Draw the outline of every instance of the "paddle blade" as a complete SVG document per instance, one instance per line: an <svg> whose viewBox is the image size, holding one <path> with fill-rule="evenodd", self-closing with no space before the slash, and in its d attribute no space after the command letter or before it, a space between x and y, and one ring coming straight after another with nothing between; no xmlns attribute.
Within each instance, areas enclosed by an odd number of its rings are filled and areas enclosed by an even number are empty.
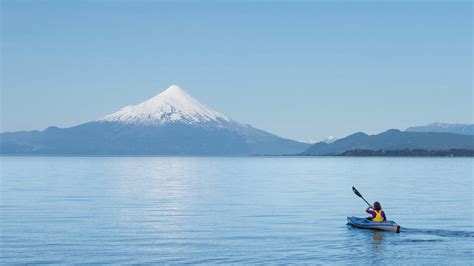
<svg viewBox="0 0 474 266"><path fill-rule="evenodd" d="M352 186L352 190L357 196L362 198L362 196L354 186Z"/></svg>

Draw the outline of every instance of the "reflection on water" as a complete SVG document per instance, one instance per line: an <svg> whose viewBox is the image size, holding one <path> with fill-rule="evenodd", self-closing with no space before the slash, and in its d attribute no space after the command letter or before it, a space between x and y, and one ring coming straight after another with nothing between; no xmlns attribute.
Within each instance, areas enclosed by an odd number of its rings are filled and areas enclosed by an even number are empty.
<svg viewBox="0 0 474 266"><path fill-rule="evenodd" d="M102 158L72 157L1 157L0 210L0 263L204 263L322 263L406 263L411 264L452 263L466 264L471 262L473 257L472 159L408 158L275 158L132 157ZM396 221L403 226L400 234L357 229L346 226L346 216L365 216L365 204L351 192L352 184L356 186L369 201L380 200L389 219ZM455 206L464 206L462 217Z"/></svg>
<svg viewBox="0 0 474 266"><path fill-rule="evenodd" d="M381 233L377 232L375 232L374 235L374 239L376 243L378 243L383 239L383 235Z"/></svg>
<svg viewBox="0 0 474 266"><path fill-rule="evenodd" d="M373 241L371 241L373 244L373 253L375 253L376 254L381 252L382 251L383 239L383 234L375 231L376 232L371 232L372 236L373 234Z"/></svg>

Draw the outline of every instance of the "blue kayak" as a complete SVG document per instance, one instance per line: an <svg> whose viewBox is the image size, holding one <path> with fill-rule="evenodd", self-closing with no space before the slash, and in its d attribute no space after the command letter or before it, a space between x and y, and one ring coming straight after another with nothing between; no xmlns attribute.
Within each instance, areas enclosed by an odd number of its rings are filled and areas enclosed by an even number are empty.
<svg viewBox="0 0 474 266"><path fill-rule="evenodd" d="M400 231L400 227L397 223L393 221L375 222L372 221L365 218L353 217L347 217L348 224L358 228L377 230L394 232L399 233Z"/></svg>

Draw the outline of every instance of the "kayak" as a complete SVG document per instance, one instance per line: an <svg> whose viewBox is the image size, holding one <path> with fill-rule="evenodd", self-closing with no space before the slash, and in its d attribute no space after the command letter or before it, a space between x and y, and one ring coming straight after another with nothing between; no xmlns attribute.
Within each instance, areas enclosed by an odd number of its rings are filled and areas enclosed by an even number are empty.
<svg viewBox="0 0 474 266"><path fill-rule="evenodd" d="M400 227L397 223L393 221L375 222L372 221L365 218L353 217L347 217L348 224L358 228L367 229L386 231L394 232L399 233L400 231Z"/></svg>

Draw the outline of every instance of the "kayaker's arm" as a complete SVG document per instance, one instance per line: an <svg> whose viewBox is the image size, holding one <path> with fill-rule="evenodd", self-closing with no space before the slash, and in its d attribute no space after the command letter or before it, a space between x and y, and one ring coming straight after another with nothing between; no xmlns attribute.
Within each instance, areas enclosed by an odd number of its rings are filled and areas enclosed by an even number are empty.
<svg viewBox="0 0 474 266"><path fill-rule="evenodd" d="M370 207L367 207L366 211L367 213L372 214L372 210L370 209L373 209L372 206L368 206Z"/></svg>

